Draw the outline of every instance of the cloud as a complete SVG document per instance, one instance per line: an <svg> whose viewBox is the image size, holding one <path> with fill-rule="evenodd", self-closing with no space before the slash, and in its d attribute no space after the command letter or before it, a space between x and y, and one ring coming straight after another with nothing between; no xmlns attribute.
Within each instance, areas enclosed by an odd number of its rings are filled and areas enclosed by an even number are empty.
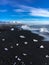
<svg viewBox="0 0 49 65"><path fill-rule="evenodd" d="M20 8L29 13L28 14L28 15L33 16L45 17L49 17L49 10L48 9L38 8L28 6L24 5L20 5Z"/></svg>
<svg viewBox="0 0 49 65"><path fill-rule="evenodd" d="M33 8L31 9L29 14L32 16L38 16L45 17L49 17L49 10L40 8Z"/></svg>
<svg viewBox="0 0 49 65"><path fill-rule="evenodd" d="M0 8L0 12L7 12L7 10L5 9L1 10Z"/></svg>
<svg viewBox="0 0 49 65"><path fill-rule="evenodd" d="M33 8L25 5L20 5L19 3L18 8L17 10L17 8L12 10L15 12L17 12L23 14L21 13L29 13L31 8ZM25 15L26 15L27 14L25 14Z"/></svg>
<svg viewBox="0 0 49 65"><path fill-rule="evenodd" d="M33 16L45 17L49 17L49 10L48 9L38 8L33 7L25 5L21 5L23 4L19 3L19 0L18 1L16 0L0 0L0 5L8 5L12 6L14 10L12 11L17 12L19 13L20 11L21 13L24 12L28 12L28 14L26 15ZM0 10L0 12L6 12L6 10ZM14 9L14 7L17 8L18 6L18 9ZM30 0L27 0L28 3ZM33 0L31 0L31 1L32 1Z"/></svg>
<svg viewBox="0 0 49 65"><path fill-rule="evenodd" d="M33 8L32 7L24 5L19 5L20 8L26 11L31 11L29 10Z"/></svg>
<svg viewBox="0 0 49 65"><path fill-rule="evenodd" d="M22 9L15 9L12 11L19 12L24 12L24 10Z"/></svg>

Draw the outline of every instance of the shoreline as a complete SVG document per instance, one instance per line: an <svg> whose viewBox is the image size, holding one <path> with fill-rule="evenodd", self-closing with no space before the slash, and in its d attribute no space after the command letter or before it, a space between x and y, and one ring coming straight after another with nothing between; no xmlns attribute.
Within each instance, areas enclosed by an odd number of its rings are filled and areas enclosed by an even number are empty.
<svg viewBox="0 0 49 65"><path fill-rule="evenodd" d="M41 40L43 40L43 37L40 36L31 32L31 31L19 29L14 26L13 28L13 26L7 27L5 25L5 29L4 27L0 29L0 65L13 65L14 63L18 63L15 65L19 64L17 65L22 65L22 63L23 61L23 64L28 65L44 65L47 60L46 61L45 55L48 53L49 55L48 51L49 53L49 42L45 41L47 42Z"/></svg>

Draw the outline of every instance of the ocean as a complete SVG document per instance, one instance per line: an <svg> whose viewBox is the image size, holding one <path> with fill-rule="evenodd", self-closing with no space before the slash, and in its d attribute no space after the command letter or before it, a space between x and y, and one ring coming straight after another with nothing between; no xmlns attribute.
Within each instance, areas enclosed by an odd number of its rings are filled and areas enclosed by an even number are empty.
<svg viewBox="0 0 49 65"><path fill-rule="evenodd" d="M49 25L29 25L31 26L26 25L21 27L22 28L25 30L29 30L33 33L37 34L45 38L41 41L49 41Z"/></svg>

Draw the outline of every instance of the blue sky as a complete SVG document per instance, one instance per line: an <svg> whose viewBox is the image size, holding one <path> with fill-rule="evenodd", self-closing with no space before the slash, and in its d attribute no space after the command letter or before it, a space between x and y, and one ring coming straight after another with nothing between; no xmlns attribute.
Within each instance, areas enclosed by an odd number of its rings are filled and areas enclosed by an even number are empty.
<svg viewBox="0 0 49 65"><path fill-rule="evenodd" d="M49 23L49 0L0 0L0 21L3 20L4 21L8 21L6 20L10 21L15 20L19 22L33 23L45 23L45 24Z"/></svg>

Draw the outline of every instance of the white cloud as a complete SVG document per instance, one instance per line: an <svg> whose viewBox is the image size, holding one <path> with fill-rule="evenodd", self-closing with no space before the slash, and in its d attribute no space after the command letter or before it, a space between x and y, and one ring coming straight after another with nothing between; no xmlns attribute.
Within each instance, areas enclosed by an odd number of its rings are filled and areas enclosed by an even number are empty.
<svg viewBox="0 0 49 65"><path fill-rule="evenodd" d="M30 15L33 16L38 16L45 17L49 17L49 10L40 8L32 8L30 11Z"/></svg>
<svg viewBox="0 0 49 65"><path fill-rule="evenodd" d="M1 10L0 8L0 12L7 12L7 10L5 9Z"/></svg>
<svg viewBox="0 0 49 65"><path fill-rule="evenodd" d="M14 9L15 12L24 12L24 10L20 9Z"/></svg>
<svg viewBox="0 0 49 65"><path fill-rule="evenodd" d="M45 17L49 17L49 10L48 9L38 8L28 6L24 5L19 5L20 9L22 9L27 12L29 12L27 13L31 16L38 16Z"/></svg>
<svg viewBox="0 0 49 65"><path fill-rule="evenodd" d="M32 7L24 5L19 5L20 8L27 12L31 12L29 11L33 8Z"/></svg>

